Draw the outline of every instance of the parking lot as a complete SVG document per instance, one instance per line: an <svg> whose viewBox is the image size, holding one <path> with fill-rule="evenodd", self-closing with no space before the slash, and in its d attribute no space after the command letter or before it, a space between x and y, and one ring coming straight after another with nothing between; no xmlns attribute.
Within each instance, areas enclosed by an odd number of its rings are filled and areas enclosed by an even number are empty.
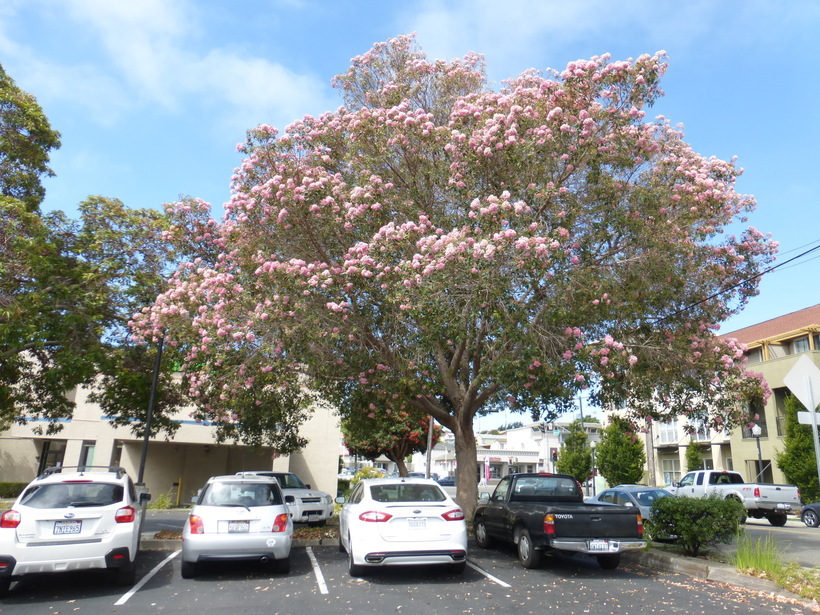
<svg viewBox="0 0 820 615"><path fill-rule="evenodd" d="M282 576L267 566L242 563L219 563L204 567L200 576L192 580L181 579L179 551L148 549L141 551L136 585L130 589L113 586L105 575L86 572L26 578L14 586L9 596L0 602L0 612L17 614L134 612L193 613L382 613L517 613L631 613L642 612L685 613L727 611L733 613L810 613L795 604L786 604L766 594L673 573L659 572L628 563L613 571L601 570L596 561L585 556L548 558L540 569L528 570L521 567L512 551L501 549L482 550L471 543L468 568L462 576L433 567L400 567L379 569L359 580L348 576L346 556L335 546L301 546L293 549L291 573Z"/></svg>

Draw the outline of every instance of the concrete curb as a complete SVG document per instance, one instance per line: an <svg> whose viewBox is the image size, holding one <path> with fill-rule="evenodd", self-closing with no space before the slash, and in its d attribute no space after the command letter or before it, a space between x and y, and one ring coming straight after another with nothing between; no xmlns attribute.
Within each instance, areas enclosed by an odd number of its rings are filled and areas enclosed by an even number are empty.
<svg viewBox="0 0 820 615"><path fill-rule="evenodd" d="M140 542L140 550L153 550L176 551L181 550L182 544L181 540L177 539L155 539L153 533L143 533ZM291 546L295 547L320 546L327 546L338 547L340 541L336 538L324 538L320 539L294 539Z"/></svg>
<svg viewBox="0 0 820 615"><path fill-rule="evenodd" d="M635 551L623 553L623 561L652 570L684 574L688 576L718 583L727 584L768 595L776 595L800 605L814 613L820 612L820 607L816 601L808 601L798 595L788 591L769 580L744 574L738 571L731 565L672 554L655 549L650 549L646 551Z"/></svg>

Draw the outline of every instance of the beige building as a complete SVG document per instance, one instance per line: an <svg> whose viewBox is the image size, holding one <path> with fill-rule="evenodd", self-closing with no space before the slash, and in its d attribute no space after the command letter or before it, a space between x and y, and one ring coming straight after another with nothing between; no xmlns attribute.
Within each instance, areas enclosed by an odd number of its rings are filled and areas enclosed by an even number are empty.
<svg viewBox="0 0 820 615"><path fill-rule="evenodd" d="M215 428L190 419L186 410L175 416L180 425L172 440L162 437L150 440L147 449L143 480L154 499L161 494L169 494L176 503L187 504L209 476L247 470L266 470L291 471L315 488L336 495L340 437L339 419L331 408L318 406L299 431L308 441L306 448L298 454L278 457L273 449L265 447L256 449L247 446L215 443ZM0 435L0 481L28 482L47 467L57 465L121 465L137 482L144 444L129 429L111 426L98 405L87 401L88 391L81 388L72 393L76 408L72 419L63 422L61 431L51 436L37 435L34 428L42 425L33 422L25 426L16 425Z"/></svg>
<svg viewBox="0 0 820 615"><path fill-rule="evenodd" d="M820 367L820 304L775 318L752 326L724 334L725 338L735 338L747 346L748 370L762 374L773 393L765 406L751 409L760 418L755 422L760 428L760 434L757 438L750 426L738 427L729 432L715 432L706 428L699 430L694 434L685 433L681 422L655 424L646 432L648 476L649 484L666 485L679 479L686 468L686 448L693 439L704 445L703 463L705 468L736 470L748 481L783 483L787 482L775 462L775 453L783 450L785 433L784 410L785 399L789 392L783 380L800 357L805 355Z"/></svg>

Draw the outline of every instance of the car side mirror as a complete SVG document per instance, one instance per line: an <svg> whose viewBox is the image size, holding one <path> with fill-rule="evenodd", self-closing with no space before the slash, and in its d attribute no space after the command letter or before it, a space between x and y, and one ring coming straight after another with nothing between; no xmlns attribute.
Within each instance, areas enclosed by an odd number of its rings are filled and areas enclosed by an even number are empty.
<svg viewBox="0 0 820 615"><path fill-rule="evenodd" d="M145 503L151 500L151 494L146 492L144 492L140 494L139 499L140 503Z"/></svg>
<svg viewBox="0 0 820 615"><path fill-rule="evenodd" d="M345 496L338 496L333 500L338 504L345 504L346 502L347 501Z"/></svg>
<svg viewBox="0 0 820 615"><path fill-rule="evenodd" d="M488 501L490 498L490 494L487 492L482 492L479 496L479 501Z"/></svg>
<svg viewBox="0 0 820 615"><path fill-rule="evenodd" d="M306 484L306 488L309 489L311 489L311 487L312 489L311 484Z"/></svg>
<svg viewBox="0 0 820 615"><path fill-rule="evenodd" d="M633 502L629 501L628 501L624 503L625 506L630 507L634 507L634 506Z"/></svg>
<svg viewBox="0 0 820 615"><path fill-rule="evenodd" d="M198 503L199 495L194 495L193 497L192 495L191 502L192 504L196 504Z"/></svg>
<svg viewBox="0 0 820 615"><path fill-rule="evenodd" d="M295 497L292 495L285 495L285 503L288 505L294 505L295 503Z"/></svg>

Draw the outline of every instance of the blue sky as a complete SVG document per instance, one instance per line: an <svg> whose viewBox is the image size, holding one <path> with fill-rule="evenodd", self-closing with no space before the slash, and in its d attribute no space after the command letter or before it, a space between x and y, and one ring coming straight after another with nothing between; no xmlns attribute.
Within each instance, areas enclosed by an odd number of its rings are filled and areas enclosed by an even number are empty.
<svg viewBox="0 0 820 615"><path fill-rule="evenodd" d="M820 47L820 2L732 0L672 2L656 1L424 1L212 0L4 0L0 6L0 63L21 88L35 95L55 128L62 133L62 148L51 157L56 177L47 180L45 208L75 213L77 204L90 195L115 196L131 207L158 207L184 194L204 198L219 210L229 196L229 178L240 160L235 148L247 129L264 122L282 128L301 116L336 109L341 103L329 81L348 67L350 58L365 52L376 42L414 31L428 57L450 59L474 50L485 55L491 80L497 83L530 68L563 68L569 61L609 52L617 60L666 49L670 66L662 86L667 94L653 110L684 126L687 141L702 155L737 158L746 171L738 191L755 195L760 206L749 222L781 243L781 262L820 243L817 196L820 92L817 63ZM742 314L723 325L724 333L819 303L820 254L815 253L764 277L760 293Z"/></svg>

